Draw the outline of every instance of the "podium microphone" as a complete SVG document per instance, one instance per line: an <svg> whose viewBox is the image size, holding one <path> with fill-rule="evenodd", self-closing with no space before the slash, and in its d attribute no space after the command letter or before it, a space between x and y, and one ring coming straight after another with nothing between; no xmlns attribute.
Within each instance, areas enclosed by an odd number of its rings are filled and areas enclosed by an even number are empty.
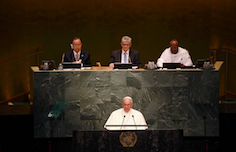
<svg viewBox="0 0 236 152"><path fill-rule="evenodd" d="M132 61L129 55L128 62L130 64L132 64Z"/></svg>
<svg viewBox="0 0 236 152"><path fill-rule="evenodd" d="M125 117L127 116L125 115L124 115L123 119L120 130L122 129Z"/></svg>
<svg viewBox="0 0 236 152"><path fill-rule="evenodd" d="M132 115L132 117L137 131L137 127L135 122L134 115Z"/></svg>

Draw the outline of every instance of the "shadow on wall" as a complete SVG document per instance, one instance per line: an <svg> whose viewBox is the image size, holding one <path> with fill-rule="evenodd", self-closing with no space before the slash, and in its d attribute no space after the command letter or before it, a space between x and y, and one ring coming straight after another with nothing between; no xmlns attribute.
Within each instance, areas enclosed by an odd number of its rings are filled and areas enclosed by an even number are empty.
<svg viewBox="0 0 236 152"><path fill-rule="evenodd" d="M2 90L0 94L0 103L6 101L14 96L18 96L16 95L21 94L24 92L29 92L30 90L30 81L31 71L30 66L33 65L38 65L40 59L39 58L39 54L44 52L39 50L42 46L38 46L33 48L17 52L17 53L9 55L11 57L6 57L1 59L0 62L1 71L0 80L0 90Z"/></svg>

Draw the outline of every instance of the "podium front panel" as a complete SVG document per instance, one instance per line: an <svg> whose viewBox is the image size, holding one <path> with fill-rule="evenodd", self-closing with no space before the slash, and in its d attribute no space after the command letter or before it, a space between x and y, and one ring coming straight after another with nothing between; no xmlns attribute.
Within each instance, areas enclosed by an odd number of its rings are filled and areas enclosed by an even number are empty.
<svg viewBox="0 0 236 152"><path fill-rule="evenodd" d="M94 151L111 152L109 151L118 152L139 152L160 151L183 152L183 130L156 130L140 131L136 131L132 130L130 131L74 131L73 136L72 152L85 152Z"/></svg>

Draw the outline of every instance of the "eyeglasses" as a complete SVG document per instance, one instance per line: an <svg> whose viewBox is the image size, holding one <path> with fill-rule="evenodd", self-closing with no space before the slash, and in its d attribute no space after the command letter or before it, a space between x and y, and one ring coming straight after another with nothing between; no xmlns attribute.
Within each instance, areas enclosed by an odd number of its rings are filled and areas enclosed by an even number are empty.
<svg viewBox="0 0 236 152"><path fill-rule="evenodd" d="M130 107L132 105L128 104L123 104L124 107Z"/></svg>
<svg viewBox="0 0 236 152"><path fill-rule="evenodd" d="M73 46L81 46L81 44L73 44Z"/></svg>

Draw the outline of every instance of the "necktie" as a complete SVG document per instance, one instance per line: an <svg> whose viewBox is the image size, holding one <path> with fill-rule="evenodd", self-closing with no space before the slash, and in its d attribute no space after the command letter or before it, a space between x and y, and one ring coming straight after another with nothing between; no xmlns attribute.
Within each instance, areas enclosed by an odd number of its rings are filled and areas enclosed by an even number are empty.
<svg viewBox="0 0 236 152"><path fill-rule="evenodd" d="M78 60L78 56L79 58L78 53L76 53L76 57L75 58L77 62Z"/></svg>
<svg viewBox="0 0 236 152"><path fill-rule="evenodd" d="M124 52L124 63L127 63L127 52Z"/></svg>

